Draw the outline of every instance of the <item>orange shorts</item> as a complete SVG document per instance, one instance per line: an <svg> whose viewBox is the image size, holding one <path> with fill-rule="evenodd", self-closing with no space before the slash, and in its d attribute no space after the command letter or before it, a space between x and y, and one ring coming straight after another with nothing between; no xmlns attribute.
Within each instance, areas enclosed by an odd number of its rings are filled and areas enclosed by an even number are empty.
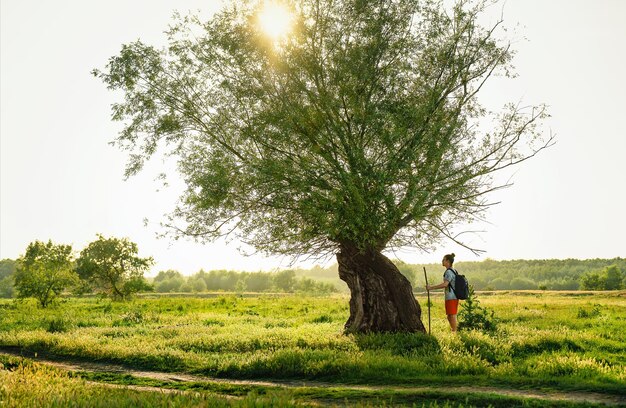
<svg viewBox="0 0 626 408"><path fill-rule="evenodd" d="M454 299L450 300L445 300L445 306L446 314L449 315L457 315L458 311L458 307L459 301L458 299Z"/></svg>

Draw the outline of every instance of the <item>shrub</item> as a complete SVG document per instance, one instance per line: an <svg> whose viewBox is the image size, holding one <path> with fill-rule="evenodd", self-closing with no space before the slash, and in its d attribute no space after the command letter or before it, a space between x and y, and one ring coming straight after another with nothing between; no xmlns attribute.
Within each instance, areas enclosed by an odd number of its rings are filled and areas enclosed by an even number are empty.
<svg viewBox="0 0 626 408"><path fill-rule="evenodd" d="M459 314L459 319L458 330L476 330L492 332L496 330L497 326L497 320L494 316L494 312L488 310L480 305L472 285L470 285L470 295L461 305L461 310Z"/></svg>
<svg viewBox="0 0 626 408"><path fill-rule="evenodd" d="M600 305L594 305L594 306L590 311L584 310L586 309L580 308L578 309L577 318L591 318L599 316L601 313Z"/></svg>
<svg viewBox="0 0 626 408"><path fill-rule="evenodd" d="M66 332L70 330L72 326L71 322L61 317L57 317L59 318L54 318L48 321L46 331L50 333L62 333Z"/></svg>

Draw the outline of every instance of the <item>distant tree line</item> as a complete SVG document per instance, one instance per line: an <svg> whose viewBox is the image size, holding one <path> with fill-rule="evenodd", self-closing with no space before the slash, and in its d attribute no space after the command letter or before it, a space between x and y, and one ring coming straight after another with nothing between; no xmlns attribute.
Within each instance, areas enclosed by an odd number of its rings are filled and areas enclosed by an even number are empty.
<svg viewBox="0 0 626 408"><path fill-rule="evenodd" d="M454 268L466 275L476 290L615 290L626 289L626 259L618 257L611 259L598 259L580 260L576 259L522 260L497 261L489 259L478 262L456 262ZM413 284L418 289L424 286L423 268L425 266L430 280L440 280L443 272L440 264L415 265L398 262L399 269Z"/></svg>
<svg viewBox="0 0 626 408"><path fill-rule="evenodd" d="M243 272L228 270L199 271L191 276L185 276L174 270L161 271L152 279L143 277L153 263L152 258L139 258L137 245L126 239L106 238L98 235L98 239L89 244L76 258L70 246L36 241L30 244L23 255L16 260L6 259L0 261L0 297L7 298L35 297L45 307L61 293L85 294L96 293L118 299L124 299L138 292L170 293L174 292L195 293L210 291L251 292L300 292L316 294L325 294L339 291L348 292L348 287L339 279L337 264L326 267L316 266L310 269L292 269L275 272ZM626 289L626 259L617 257L612 259L518 260L504 261L486 260L478 262L457 262L455 268L465 274L476 290L617 290ZM399 271L409 279L416 292L424 288L423 268L426 268L430 281L434 282L440 279L443 272L440 264L408 264L401 261L395 261Z"/></svg>
<svg viewBox="0 0 626 408"><path fill-rule="evenodd" d="M338 291L332 283L321 282L305 276L297 277L295 270L285 270L277 272L241 272L225 270L214 270L206 272L202 270L193 275L186 277L176 270L160 271L153 281L155 291L160 293L179 292L229 291L242 292L301 292L317 294L327 294Z"/></svg>
<svg viewBox="0 0 626 408"><path fill-rule="evenodd" d="M574 259L556 260L523 260L497 261L489 259L478 262L457 262L454 267L466 275L476 290L615 290L626 289L626 258L581 260ZM220 270L207 272L201 271L191 277L185 277L174 271L162 271L154 279L153 283L157 292L199 292L204 290L203 281L208 291L221 290L227 291L238 290L255 292L272 291L284 291L280 285L271 281L275 274L261 273L250 273ZM314 292L327 292L314 285L326 284L335 291L348 292L347 284L339 279L337 263L327 267L315 266L310 269L293 269L296 283L292 290L298 291L309 284ZM440 264L408 264L396 259L394 262L402 274L408 278L416 292L424 289L423 269L425 266L430 280L434 282L442 278L443 271ZM170 281L166 272L176 276ZM283 272L292 275L291 271Z"/></svg>

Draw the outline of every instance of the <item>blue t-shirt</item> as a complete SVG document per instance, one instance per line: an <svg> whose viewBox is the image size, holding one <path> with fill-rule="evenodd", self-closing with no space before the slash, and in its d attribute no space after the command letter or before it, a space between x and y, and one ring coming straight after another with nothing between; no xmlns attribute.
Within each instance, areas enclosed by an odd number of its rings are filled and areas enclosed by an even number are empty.
<svg viewBox="0 0 626 408"><path fill-rule="evenodd" d="M453 300L458 298L456 296L450 287L452 286L453 288L455 281L455 275L452 269L447 269L444 274L443 278L444 280L449 282L449 286L444 289L445 299L446 300Z"/></svg>

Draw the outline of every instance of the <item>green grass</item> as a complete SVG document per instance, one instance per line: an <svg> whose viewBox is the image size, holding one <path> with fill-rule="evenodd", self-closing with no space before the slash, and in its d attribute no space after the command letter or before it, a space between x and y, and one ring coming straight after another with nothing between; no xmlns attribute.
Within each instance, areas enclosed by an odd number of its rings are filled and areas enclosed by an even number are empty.
<svg viewBox="0 0 626 408"><path fill-rule="evenodd" d="M41 309L32 301L0 300L0 346L82 360L118 363L130 368L192 373L224 378L253 379L310 380L344 384L411 386L485 386L522 389L573 390L622 395L626 389L626 296L616 292L581 296L551 292L479 294L481 305L493 310L500 323L494 335L474 332L449 333L441 301L434 300L432 310L432 336L414 334L342 335L342 327L348 316L348 299L344 297L263 296L253 297L224 296L213 298L146 298L124 303L92 298L64 300L53 308ZM361 392L364 403L378 404L445 404L449 402L480 406L508 406L497 395L487 401L483 395L472 399L463 395L416 395L398 392L388 394L380 391ZM324 390L296 390L279 397L356 402L354 390L339 390L337 398L326 395ZM246 395L257 394L268 390L248 389ZM424 306L427 299L419 298Z"/></svg>
<svg viewBox="0 0 626 408"><path fill-rule="evenodd" d="M307 404L295 404L289 392L265 392L261 395L253 391L235 399L220 395L207 389L197 392L192 388L182 389L175 393L163 393L156 388L152 389L112 388L106 384L119 384L142 387L160 387L167 384L159 384L154 381L137 380L121 382L107 379L76 377L57 369L15 358L8 362L3 357L4 363L0 363L0 405L4 407L100 407L104 408L115 407L263 407L283 406L285 407L304 406ZM172 386L163 388L176 390ZM101 384L94 384L95 380Z"/></svg>
<svg viewBox="0 0 626 408"><path fill-rule="evenodd" d="M465 406L487 406L508 408L517 406L532 407L575 407L592 406L584 403L575 404L564 402L530 400L522 398L480 393L463 393L451 391L429 390L415 390L353 389L342 387L296 387L289 390L273 387L254 385L237 385L209 382L186 382L164 381L137 378L130 375L93 373L80 373L78 377L92 381L97 381L115 384L149 386L185 391L207 391L217 395L248 397L252 395L261 396L270 394L288 396L291 400L300 402L311 401L334 404L345 403L352 405L367 404L378 406L386 404L415 406L435 406L439 403L449 403L453 401Z"/></svg>
<svg viewBox="0 0 626 408"><path fill-rule="evenodd" d="M136 377L127 374L83 372L69 373L21 358L0 356L0 403L9 407L35 406L42 407L92 406L97 407L113 407L158 406L177 407L200 406L223 407L300 407L326 405L334 406L377 407L384 406L435 407L561 407L566 408L595 406L593 404L582 402L551 401L498 395L491 393L481 393L423 389L419 390L385 389L358 389L343 387L296 387L290 388L254 385L237 385L213 382L195 382L167 381ZM109 388L110 383L124 388ZM172 391L175 393L164 393L160 390Z"/></svg>

